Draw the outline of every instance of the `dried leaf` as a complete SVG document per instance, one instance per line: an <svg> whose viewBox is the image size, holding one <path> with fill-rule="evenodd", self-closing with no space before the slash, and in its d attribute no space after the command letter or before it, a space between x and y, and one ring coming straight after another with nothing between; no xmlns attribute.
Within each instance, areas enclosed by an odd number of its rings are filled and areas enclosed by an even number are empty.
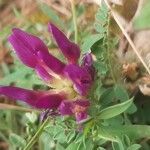
<svg viewBox="0 0 150 150"><path fill-rule="evenodd" d="M122 5L114 5L113 10L115 11L123 18L127 21L130 22L136 13L136 12L138 8L139 2L141 0L123 0L122 3Z"/></svg>
<svg viewBox="0 0 150 150"><path fill-rule="evenodd" d="M150 66L150 45L149 41L150 37L150 30L148 29L146 30L140 30L133 33L133 35L132 39L137 49L144 60L148 66L149 68ZM137 57L130 46L129 45L125 47L127 48L125 50L124 47L120 47L117 53L117 54L119 58L123 64L126 63L132 63L134 62L138 64L141 64L138 59ZM125 44L125 41L124 42Z"/></svg>
<svg viewBox="0 0 150 150"><path fill-rule="evenodd" d="M150 76L146 76L142 78L139 80L139 88L141 92L145 95L150 96Z"/></svg>
<svg viewBox="0 0 150 150"><path fill-rule="evenodd" d="M115 14L120 21L124 28L130 31L131 29L132 31L131 25L132 24L130 24L136 13L139 7L139 5L141 0L121 0L123 1L119 3L121 4L117 4L117 1L113 0L111 1L115 1L114 2L112 6L112 8L115 13ZM122 34L121 33L121 31L117 24L113 18L114 17L111 17L110 22L110 30L113 34L118 35Z"/></svg>
<svg viewBox="0 0 150 150"><path fill-rule="evenodd" d="M125 77L131 80L136 80L139 74L139 68L137 63L131 63L129 64L128 62L127 64L123 64L123 68L122 66L123 71L122 72Z"/></svg>

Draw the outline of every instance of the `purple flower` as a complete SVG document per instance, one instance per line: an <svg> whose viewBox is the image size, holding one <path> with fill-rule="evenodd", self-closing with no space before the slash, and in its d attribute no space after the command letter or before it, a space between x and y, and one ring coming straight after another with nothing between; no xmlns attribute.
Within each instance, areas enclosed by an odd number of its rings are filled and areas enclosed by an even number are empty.
<svg viewBox="0 0 150 150"><path fill-rule="evenodd" d="M78 61L80 56L80 49L78 45L72 42L53 24L49 23L48 27L60 50L67 60L67 65L49 53L48 48L41 39L35 36L16 28L13 29L11 34L8 39L13 47L15 52L21 61L27 66L34 69L35 71L52 89L47 91L36 91L24 89L16 87L8 86L0 86L0 94L7 96L13 99L17 99L23 101L36 108L43 109L56 109L63 115L74 115L78 123L79 122L87 118L87 110L89 106L89 101L85 97L88 93L90 89L94 79L94 70L92 64L92 58L90 53L85 55L83 59L83 62L81 66L78 65Z"/></svg>
<svg viewBox="0 0 150 150"><path fill-rule="evenodd" d="M90 104L88 100L78 99L77 100L72 102L68 101L67 100L62 102L59 107L59 111L60 111L62 115L72 115L74 114L77 121L78 122L80 122L82 119L82 121L87 119L87 115L86 111L87 113L87 108L88 108Z"/></svg>

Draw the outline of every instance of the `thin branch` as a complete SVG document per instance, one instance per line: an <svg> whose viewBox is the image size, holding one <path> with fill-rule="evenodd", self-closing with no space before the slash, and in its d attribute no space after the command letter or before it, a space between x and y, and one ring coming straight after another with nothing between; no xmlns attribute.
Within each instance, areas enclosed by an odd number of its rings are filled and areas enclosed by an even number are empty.
<svg viewBox="0 0 150 150"><path fill-rule="evenodd" d="M0 103L0 110L7 110L5 109L10 110L14 110L26 112L33 112L34 111L39 113L40 111L28 108L24 108L19 106L6 104L2 103Z"/></svg>
<svg viewBox="0 0 150 150"><path fill-rule="evenodd" d="M37 140L43 132L43 131L45 127L49 121L49 118L47 118L42 124L39 128L37 132L35 134L30 140L27 144L25 148L22 150L30 150L32 146L36 143Z"/></svg>
<svg viewBox="0 0 150 150"><path fill-rule="evenodd" d="M135 53L145 68L150 75L150 69L149 68L143 59L135 46L133 42L128 34L119 20L117 16L113 10L112 9L110 5L107 0L104 0L104 2L105 2L107 6L110 10L114 19L120 28L122 32L128 41L132 48Z"/></svg>

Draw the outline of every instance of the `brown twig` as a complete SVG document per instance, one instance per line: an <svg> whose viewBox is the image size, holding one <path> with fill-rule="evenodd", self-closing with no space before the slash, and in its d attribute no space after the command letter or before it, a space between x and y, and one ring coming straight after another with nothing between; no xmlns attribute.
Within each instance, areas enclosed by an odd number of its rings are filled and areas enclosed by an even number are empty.
<svg viewBox="0 0 150 150"><path fill-rule="evenodd" d="M40 113L40 111L39 110L29 109L31 108L26 108L14 105L4 104L5 103L0 103L0 110L7 110L5 109L10 110L14 110L26 112L31 112L36 111L34 112Z"/></svg>

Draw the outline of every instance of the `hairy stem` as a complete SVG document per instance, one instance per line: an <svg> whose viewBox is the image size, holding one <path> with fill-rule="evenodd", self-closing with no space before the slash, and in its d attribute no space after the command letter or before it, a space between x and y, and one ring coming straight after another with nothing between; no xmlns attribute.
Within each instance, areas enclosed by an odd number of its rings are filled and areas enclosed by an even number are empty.
<svg viewBox="0 0 150 150"><path fill-rule="evenodd" d="M109 32L110 18L110 12L108 15L107 28L107 53L108 63L111 75L111 76L115 84L116 82L116 80L113 68L112 67L111 56L112 58L111 53L112 53L114 52L110 51L109 38Z"/></svg>
<svg viewBox="0 0 150 150"><path fill-rule="evenodd" d="M112 60L111 52L112 54L111 48L109 42L110 42L109 39L109 30L110 18L110 14L108 11L108 15L106 25L107 31L106 31L103 44L105 43L106 49L106 56L108 65L107 65L109 69L110 73L111 76L114 83L116 83L116 80L113 68L112 67L112 63L111 58Z"/></svg>

